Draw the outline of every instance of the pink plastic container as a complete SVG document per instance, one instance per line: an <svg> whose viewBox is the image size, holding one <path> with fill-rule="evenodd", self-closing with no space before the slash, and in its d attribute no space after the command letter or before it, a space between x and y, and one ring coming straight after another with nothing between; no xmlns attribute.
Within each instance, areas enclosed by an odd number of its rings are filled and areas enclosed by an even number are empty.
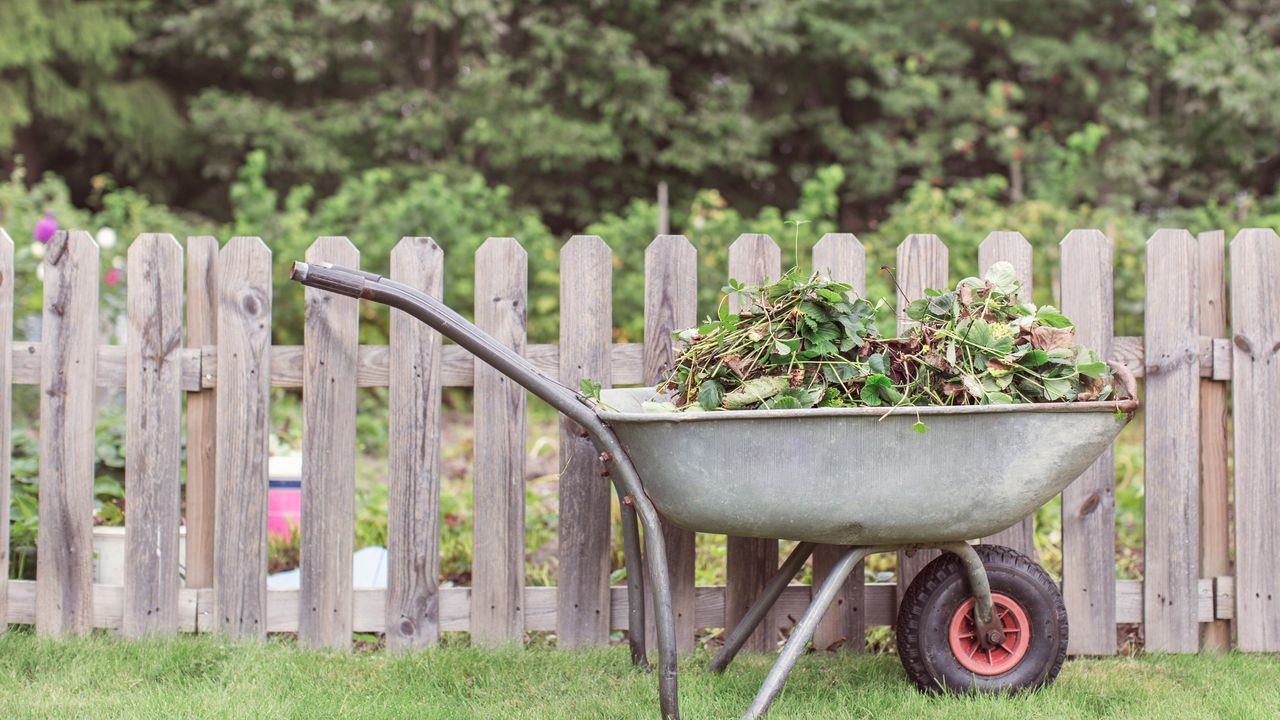
<svg viewBox="0 0 1280 720"><path fill-rule="evenodd" d="M268 498L268 530L269 536L285 541L289 540L293 530L299 527L301 504L300 480L287 479L271 479L269 483Z"/></svg>

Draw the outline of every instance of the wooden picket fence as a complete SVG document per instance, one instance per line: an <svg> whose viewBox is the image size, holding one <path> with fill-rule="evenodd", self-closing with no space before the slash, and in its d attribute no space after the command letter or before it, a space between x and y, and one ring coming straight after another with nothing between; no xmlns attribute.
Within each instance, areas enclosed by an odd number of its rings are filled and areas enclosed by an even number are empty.
<svg viewBox="0 0 1280 720"><path fill-rule="evenodd" d="M559 587L524 587L525 392L400 312L392 312L390 346L359 346L357 301L307 289L304 346L271 345L272 278L294 258L275 258L260 239L192 237L183 248L171 235L142 234L128 250L128 344L102 347L98 338L98 248L87 233L58 234L44 257L42 342L13 342L13 243L0 234L0 474L8 477L12 383L40 386L40 518L37 580L7 581L7 558L0 549L0 626L26 622L47 636L113 627L130 636L183 630L259 639L269 632L296 632L305 646L350 646L352 632L385 633L390 648L430 647L442 631L467 631L481 645L520 640L525 631L554 631L566 647L602 644L627 623L626 592L609 584L610 491L594 451L571 426L561 424ZM1147 648L1178 652L1215 648L1280 651L1280 450L1280 284L1280 238L1270 229L1241 231L1231 243L1229 335L1224 234L1161 230L1147 242L1145 338L1112 336L1112 245L1098 230L1074 230L1061 241L1060 306L1077 324L1078 338L1145 379L1145 581L1116 580L1112 457L1109 452L1063 493L1063 582L1074 654L1114 654L1118 623L1143 623ZM654 382L673 359L669 333L696 321L697 253L683 236L659 236L645 252L645 342L619 345L611 341L611 250L599 237L577 236L562 247L559 345L525 344L527 258L516 239L491 237L476 253L476 323L569 385L586 376L622 385ZM472 587L438 587L440 388L471 385L475 395L474 559ZM304 419L300 590L270 590L266 587L269 402L272 387L302 387ZM356 387L389 387L388 588L352 588ZM95 397L100 387L125 387L127 400L127 562L124 586L95 585L90 578ZM680 647L691 649L697 629L732 625L779 562L776 541L730 538L725 587L694 587L694 533L667 526ZM901 584L864 582L856 572L814 643L859 650L866 626L892 623ZM947 246L935 235L908 236L897 249L898 277L908 297L949 284ZM407 237L391 253L390 277L438 295L443 281L442 250L428 237ZM749 283L780 275L779 247L765 235L743 235L731 246L727 275ZM815 245L813 267L863 289L864 248L852 234L830 234ZM1029 286L1032 248L1017 232L993 232L979 248L980 268L1008 259ZM811 588L793 584L751 646L763 650L799 615ZM344 237L323 237L306 252L307 261L359 265L359 251ZM187 560L179 564L181 429L185 421ZM1032 547L1029 519L994 540L1028 551ZM816 578L826 575L838 550L824 547L813 559ZM900 583L908 582L929 554L901 558ZM1234 433L1234 495L1229 489L1228 428ZM0 548L7 548L8 522L0 524ZM8 508L8 483L2 483L0 507ZM1228 380L1235 391L1228 425Z"/></svg>

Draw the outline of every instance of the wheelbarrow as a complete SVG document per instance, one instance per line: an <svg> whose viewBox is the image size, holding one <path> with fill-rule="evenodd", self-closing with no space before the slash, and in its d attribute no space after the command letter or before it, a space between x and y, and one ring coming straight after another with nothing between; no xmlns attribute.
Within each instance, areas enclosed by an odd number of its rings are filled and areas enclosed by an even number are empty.
<svg viewBox="0 0 1280 720"><path fill-rule="evenodd" d="M661 519L692 531L800 541L711 660L714 672L727 667L819 543L849 546L814 593L744 717L757 719L765 714L848 576L868 553L933 548L947 551L920 571L902 598L896 624L898 652L909 676L922 690L1008 692L1052 682L1066 655L1068 625L1060 589L1037 563L1010 548L968 543L1012 526L1062 490L1104 452L1138 407L1131 373L1113 364L1126 392L1112 401L952 407L857 408L684 413L642 413L641 403L655 396L654 387L604 390L601 406L540 373L530 362L479 329L437 299L414 288L355 268L295 262L290 277L304 285L391 306L420 319L552 406L588 432L606 464L620 500L629 607L628 627L632 661L646 670L644 582L647 568L656 619L658 687L663 718L679 718L674 618ZM645 530L642 554L637 522Z"/></svg>

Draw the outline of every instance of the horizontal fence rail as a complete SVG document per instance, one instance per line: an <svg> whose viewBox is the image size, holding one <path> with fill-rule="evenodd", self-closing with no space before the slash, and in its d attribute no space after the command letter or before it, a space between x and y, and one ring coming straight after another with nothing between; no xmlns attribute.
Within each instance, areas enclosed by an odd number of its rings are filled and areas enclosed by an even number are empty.
<svg viewBox="0 0 1280 720"><path fill-rule="evenodd" d="M610 585L609 488L596 452L573 423L562 421L560 436L559 586L524 586L525 391L405 314L392 310L389 346L360 345L357 301L306 289L303 346L271 345L272 276L295 258L275 258L259 238L189 238L184 249L171 235L142 234L128 250L127 343L99 341L98 248L86 232L59 233L49 244L44 260L41 340L14 339L13 243L0 231L0 384L40 386L41 474L37 580L11 580L0 551L0 623L34 624L40 634L59 635L112 627L128 635L212 631L247 640L287 631L309 646L348 648L353 632L385 633L390 649L431 647L445 631L466 631L481 645L518 641L529 631L554 631L565 646L600 645L629 624L626 588ZM1073 230L1060 242L1059 305L1076 323L1077 338L1145 380L1145 580L1116 580L1113 458L1108 452L1062 495L1063 589L1071 620L1072 654L1116 653L1117 624L1142 624L1148 648L1177 652L1228 648L1234 622L1239 649L1280 651L1280 542L1270 520L1280 513L1276 408L1280 405L1280 237L1268 229L1241 231L1228 245L1221 234L1160 230L1147 242L1145 336L1113 335L1112 243L1097 230ZM684 236L663 235L645 251L644 342L612 343L613 257L606 238L575 236L560 255L560 338L557 344L527 344L528 256L514 238L489 238L476 253L475 322L566 385L588 377L608 386L653 384L673 363L671 332L696 322L698 254ZM665 525L680 651L692 650L695 632L730 625L746 610L778 563L777 542L730 537L724 586L694 585L695 533ZM272 388L301 388L303 421L302 581L299 590L267 590L266 499ZM388 387L388 588L351 586L357 387ZM472 386L475 396L473 577L471 587L439 587L441 390ZM93 424L100 388L125 388L128 563L123 586L92 583ZM902 557L898 583L864 583L856 572L817 631L814 646L859 651L866 626L892 625L901 591L927 555ZM898 249L897 275L908 298L953 282L944 238L910 235ZM404 237L391 253L390 276L438 297L445 283L442 248L428 237ZM862 291L866 273L864 247L852 234L829 234L814 245L813 267ZM782 254L768 235L747 234L732 244L725 275L748 283L779 275ZM1030 295L1032 246L1017 232L994 232L978 247L978 267L1011 261ZM765 650L800 616L812 590L798 583L790 586L749 647ZM324 237L307 250L307 261L360 265L359 250L344 237ZM183 413L186 429L186 576L177 561ZM989 540L1034 553L1031 518ZM8 472L11 392L0 397L0 471ZM841 548L819 547L812 566L821 579Z"/></svg>

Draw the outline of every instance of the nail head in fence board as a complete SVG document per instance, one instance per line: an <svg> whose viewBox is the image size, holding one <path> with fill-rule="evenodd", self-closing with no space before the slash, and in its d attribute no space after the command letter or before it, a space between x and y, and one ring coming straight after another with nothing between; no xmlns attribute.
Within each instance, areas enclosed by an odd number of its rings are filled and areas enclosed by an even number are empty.
<svg viewBox="0 0 1280 720"><path fill-rule="evenodd" d="M0 476L0 634L5 633L9 621L8 604L10 494L11 423L12 341L13 315L13 281L14 275L13 242L4 230L0 227L0 391Z"/></svg>
<svg viewBox="0 0 1280 720"><path fill-rule="evenodd" d="M777 569L778 559L778 542L774 540L750 538L729 537L727 541L726 562L726 628L732 628L741 619ZM746 284L757 284L767 279L777 279L781 273L781 259L779 247L767 234L742 234L729 248L729 277ZM775 645L774 621L776 608L746 642L744 650L767 651ZM730 311L736 312L740 309L736 298L730 298Z"/></svg>
<svg viewBox="0 0 1280 720"><path fill-rule="evenodd" d="M1156 651L1197 652L1199 645L1199 629L1197 625L1199 532L1199 340L1198 247L1195 239L1185 230L1159 229L1147 242L1145 325L1145 496L1144 629L1146 647Z"/></svg>
<svg viewBox="0 0 1280 720"><path fill-rule="evenodd" d="M979 275L983 277L992 265L1002 261L1009 262L1014 268L1020 283L1019 298L1025 302L1033 302L1033 273L1032 248L1026 239L1018 232L1002 231L992 231L978 247L978 259ZM1034 543L1034 512L1013 526L983 539L985 543L1010 547L1033 559L1037 558Z"/></svg>
<svg viewBox="0 0 1280 720"><path fill-rule="evenodd" d="M436 645L440 632L439 558L439 464L441 401L440 376L441 338L437 332L404 312L392 308L390 324L388 515L388 580L385 608L387 644L392 651ZM391 278L438 298L442 295L443 253L430 237L404 237L390 253Z"/></svg>
<svg viewBox="0 0 1280 720"><path fill-rule="evenodd" d="M1233 405L1236 549L1235 614L1238 648L1243 651L1280 652L1280 535L1275 528L1275 519L1280 516L1280 494L1277 490L1276 469L1280 467L1280 422L1276 411L1280 406L1280 288L1275 279L1280 276L1280 237L1271 229L1243 229L1233 238L1230 249L1231 285L1231 321L1233 336Z"/></svg>
<svg viewBox="0 0 1280 720"><path fill-rule="evenodd" d="M914 324L906 316L906 309L910 302L924 297L924 290L929 288L944 289L948 287L948 249L937 236L930 234L911 234L897 247L895 275L903 293L896 296L899 334ZM920 549L909 555L903 551L897 552L897 567L899 598L904 594L910 583L925 565L939 555L938 551Z"/></svg>
<svg viewBox="0 0 1280 720"><path fill-rule="evenodd" d="M672 333L697 323L697 252L684 236L660 235L647 247L645 255L645 330L643 375L641 381L644 385L656 385L666 377L676 360ZM662 524L670 576L672 599L676 622L676 651L683 655L692 651L695 644L695 577L696 533L675 526L664 520ZM655 621L645 623L649 647L656 647ZM647 618L654 618L651 593L646 593Z"/></svg>
<svg viewBox="0 0 1280 720"><path fill-rule="evenodd" d="M350 649L352 629L352 557L354 533L356 374L358 342L359 300L306 286L304 327L303 440L299 615L299 637L304 646ZM344 237L320 237L306 250L307 263L328 263L359 268L360 252Z"/></svg>
<svg viewBox="0 0 1280 720"><path fill-rule="evenodd" d="M568 648L607 644L609 637L608 616L610 557L610 487L594 445L579 425L561 416L560 425L559 544L557 645ZM562 249L560 259L560 382L575 389L581 380L590 379L608 386L612 319L611 250L598 236L574 236Z"/></svg>
<svg viewBox="0 0 1280 720"><path fill-rule="evenodd" d="M1108 449L1062 493L1063 594L1071 625L1068 652L1077 655L1110 655L1116 652L1117 601L1115 591L1115 552L1113 451ZM1116 352L1112 345L1113 305L1112 251L1110 241L1098 230L1071 230L1060 244L1060 277L1062 310L1075 324L1075 341L1096 350L1103 358L1115 358Z"/></svg>
<svg viewBox="0 0 1280 720"><path fill-rule="evenodd" d="M522 387L481 361L475 359L474 517L471 610L471 634L473 644L488 646L521 640L524 629L522 594L524 579L524 451L526 394ZM513 238L489 238L476 252L475 309L476 326L522 354L526 343L527 253Z"/></svg>
<svg viewBox="0 0 1280 720"><path fill-rule="evenodd" d="M212 586L215 500L216 492L215 440L216 434L216 389L188 393L186 400L187 439L186 498L186 586L190 588L207 588ZM216 346L217 299L216 264L219 247L217 240L210 236L188 237L186 257L186 346L198 351L202 346Z"/></svg>
<svg viewBox="0 0 1280 720"><path fill-rule="evenodd" d="M267 501L269 435L271 308L272 300L271 253L258 237L235 237L220 251L216 271L218 286L218 373L216 463L219 472L216 507L213 628L235 639L263 639L266 633Z"/></svg>
<svg viewBox="0 0 1280 720"><path fill-rule="evenodd" d="M842 587L834 602L816 629L813 639L813 647L817 650L841 650L849 652L862 652L865 648L865 617L864 564L860 562ZM865 294L865 250L853 233L827 233L814 245L812 264L814 271L825 275L834 281L850 284L855 294L860 296ZM847 550L847 546L817 545L813 557L813 588L819 586L843 553Z"/></svg>
<svg viewBox="0 0 1280 720"><path fill-rule="evenodd" d="M92 537L96 350L98 327L98 246L85 231L57 232L46 246L42 330L44 350L40 400L40 461L36 628L40 636L87 632L92 624Z"/></svg>
<svg viewBox="0 0 1280 720"><path fill-rule="evenodd" d="M183 250L174 237L167 234L141 234L128 249L126 432L125 502L128 509L124 577L122 632L134 638L149 633L173 633L178 630L179 558L179 532L181 515L180 436L182 400L180 354L183 338Z"/></svg>
<svg viewBox="0 0 1280 720"><path fill-rule="evenodd" d="M1199 384L1200 406L1199 434L1200 446L1200 574L1206 577L1226 576L1231 572L1230 553L1227 423L1227 396L1225 383L1202 377ZM1226 335L1225 239L1223 230L1199 233L1197 240L1199 259L1199 329L1202 336L1220 338ZM1230 623L1220 620L1202 625L1200 629L1201 648L1223 653L1230 648Z"/></svg>

